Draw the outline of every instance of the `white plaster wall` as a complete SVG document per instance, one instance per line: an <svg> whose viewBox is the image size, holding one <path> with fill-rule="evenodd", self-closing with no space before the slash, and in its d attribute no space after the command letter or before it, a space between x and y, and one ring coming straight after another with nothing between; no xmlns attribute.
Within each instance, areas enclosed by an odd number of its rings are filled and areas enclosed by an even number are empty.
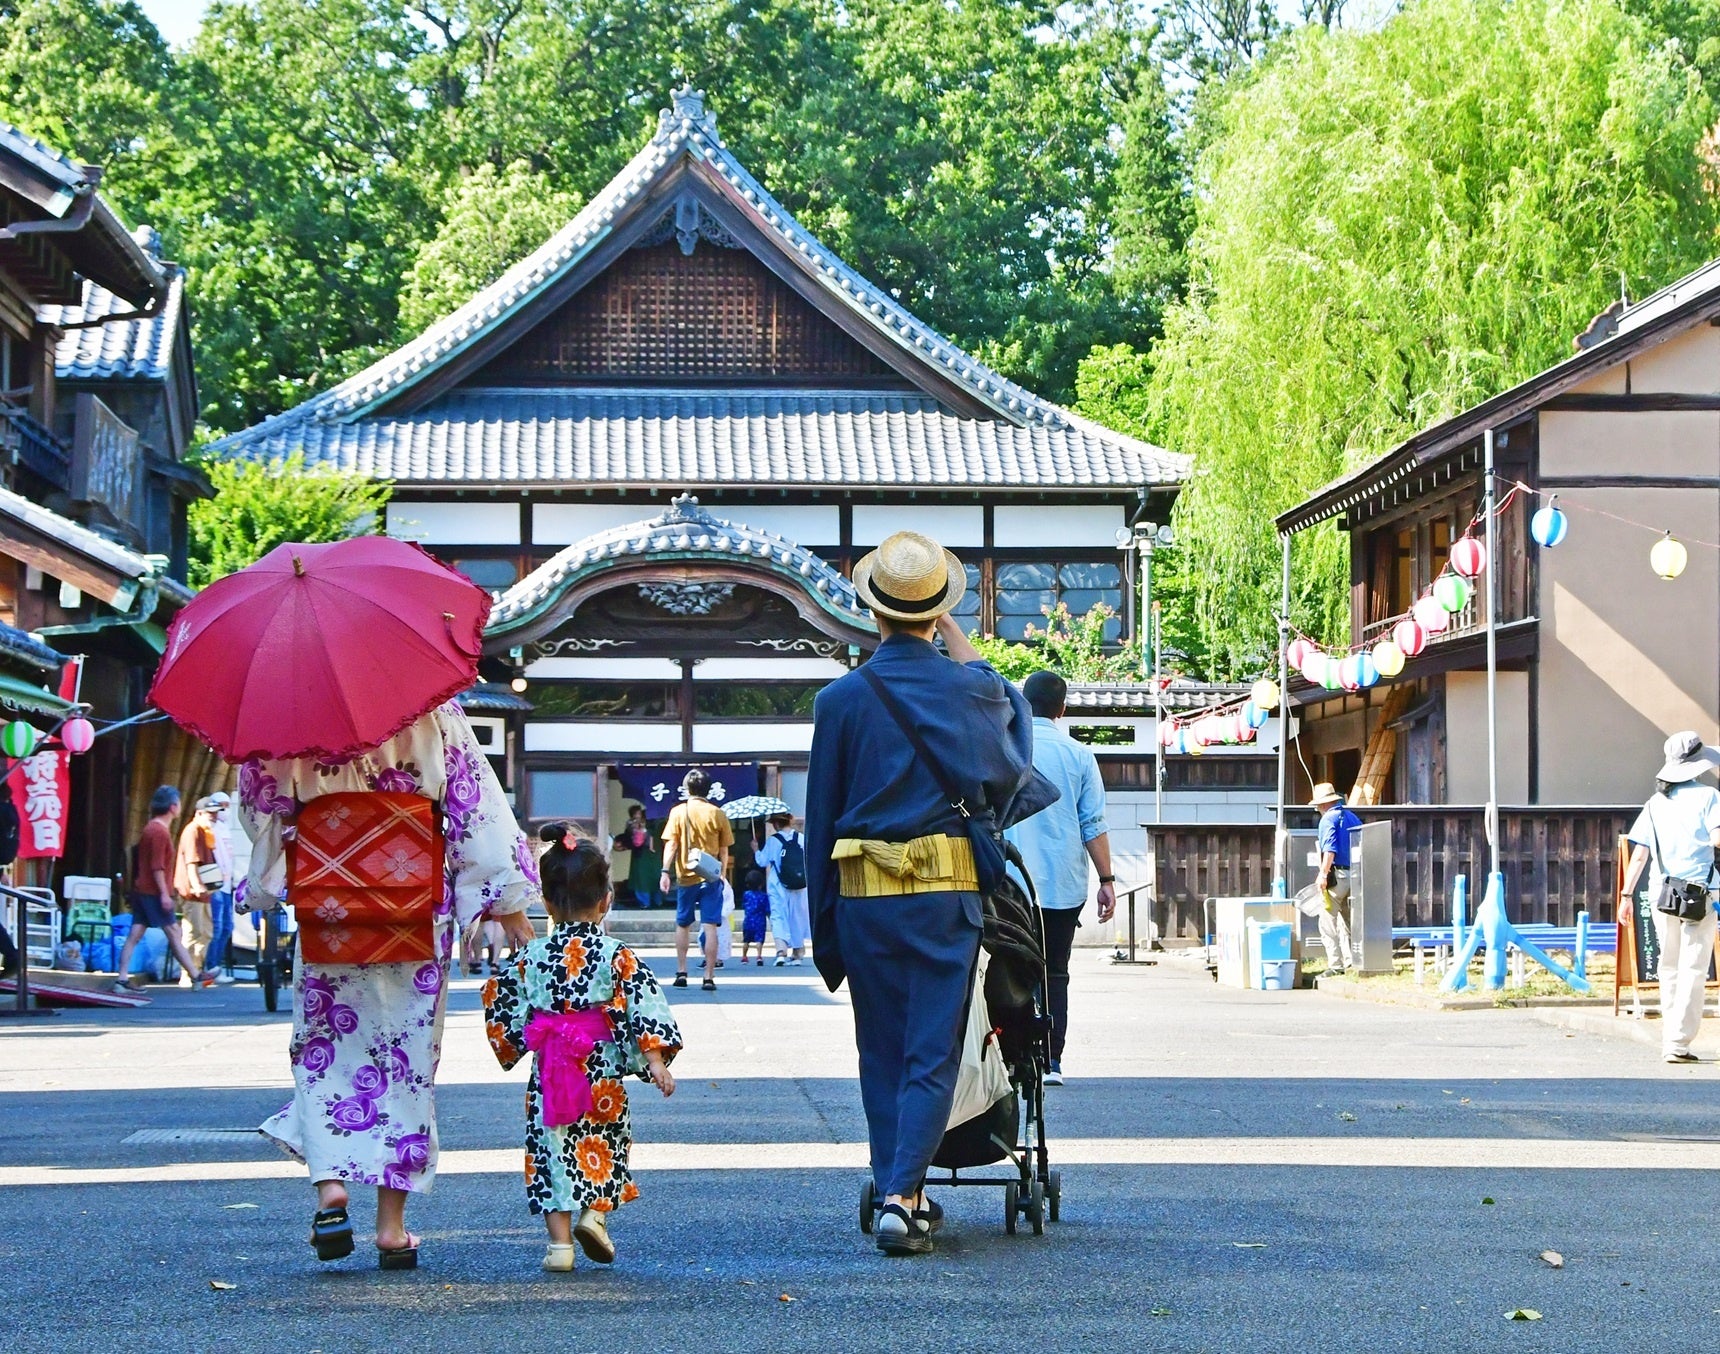
<svg viewBox="0 0 1720 1354"><path fill-rule="evenodd" d="M1121 505L1084 505L1038 504L1034 505L999 505L994 510L994 544L1004 548L1056 548L1074 551L1116 550L1115 532L1125 525L1125 512Z"/></svg>
<svg viewBox="0 0 1720 1354"><path fill-rule="evenodd" d="M386 508L387 535L424 544L483 545L516 544L520 542L521 507L518 503L498 502L418 502L395 499Z"/></svg>
<svg viewBox="0 0 1720 1354"><path fill-rule="evenodd" d="M769 753L810 751L814 725L809 721L792 723L769 724L741 723L695 723L693 730L693 749L697 754L745 754L750 758Z"/></svg>
<svg viewBox="0 0 1720 1354"><path fill-rule="evenodd" d="M1487 735L1487 696L1485 672L1450 672L1446 678L1447 803L1484 805L1488 799ZM1528 674L1521 672L1497 673L1499 798L1501 804L1528 804Z"/></svg>
<svg viewBox="0 0 1720 1354"><path fill-rule="evenodd" d="M835 505L809 505L775 504L742 501L731 503L715 503L703 505L717 518L779 535L795 543L811 546L837 547L840 542L840 509Z"/></svg>
<svg viewBox="0 0 1720 1354"><path fill-rule="evenodd" d="M945 547L980 547L984 545L984 520L982 506L906 505L856 505L853 510L853 543L856 547L869 548L878 545L885 537L898 531L913 531L931 537Z"/></svg>
<svg viewBox="0 0 1720 1354"><path fill-rule="evenodd" d="M614 721L595 721L587 723L562 723L528 722L523 733L526 752L580 752L598 754L652 753L680 753L682 746L681 726L677 723L633 723Z"/></svg>

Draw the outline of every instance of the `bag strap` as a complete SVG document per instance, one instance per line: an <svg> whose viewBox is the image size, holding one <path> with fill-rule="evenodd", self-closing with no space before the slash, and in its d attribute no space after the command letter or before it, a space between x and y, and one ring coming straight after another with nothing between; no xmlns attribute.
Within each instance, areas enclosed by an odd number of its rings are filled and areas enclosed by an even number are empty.
<svg viewBox="0 0 1720 1354"><path fill-rule="evenodd" d="M1652 861L1656 870L1665 878L1666 872L1663 866L1658 840L1657 828L1652 810L1652 798L1644 805L1644 812L1649 822L1651 837L1650 849Z"/></svg>
<svg viewBox="0 0 1720 1354"><path fill-rule="evenodd" d="M921 761L930 772L955 811L965 820L973 816L965 802L965 798L949 777L944 768L931 753L919 731L915 728L901 704L879 676L868 667L862 666L858 671L877 696L887 712L908 740Z"/></svg>

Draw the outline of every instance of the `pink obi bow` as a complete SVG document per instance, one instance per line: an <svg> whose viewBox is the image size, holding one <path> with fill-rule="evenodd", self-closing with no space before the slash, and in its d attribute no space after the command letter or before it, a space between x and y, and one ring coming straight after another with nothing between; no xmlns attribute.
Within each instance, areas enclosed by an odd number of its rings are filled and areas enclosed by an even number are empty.
<svg viewBox="0 0 1720 1354"><path fill-rule="evenodd" d="M612 1038L608 1016L600 1009L588 1008L562 1014L539 1013L533 1016L524 1032L526 1046L537 1053L540 1090L544 1125L553 1127L573 1124L593 1110L592 1087L585 1060L597 1045Z"/></svg>

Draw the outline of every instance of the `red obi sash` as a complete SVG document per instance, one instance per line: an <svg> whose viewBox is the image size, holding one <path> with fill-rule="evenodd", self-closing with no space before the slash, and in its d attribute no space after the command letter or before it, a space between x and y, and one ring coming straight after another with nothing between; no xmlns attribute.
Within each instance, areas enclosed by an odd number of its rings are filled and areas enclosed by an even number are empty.
<svg viewBox="0 0 1720 1354"><path fill-rule="evenodd" d="M316 964L359 964L421 962L434 958L433 921L436 901L444 885L444 842L437 805L425 796L403 792L348 792L325 795L305 803L298 813L294 838L287 846L288 900L295 910L303 959Z"/></svg>

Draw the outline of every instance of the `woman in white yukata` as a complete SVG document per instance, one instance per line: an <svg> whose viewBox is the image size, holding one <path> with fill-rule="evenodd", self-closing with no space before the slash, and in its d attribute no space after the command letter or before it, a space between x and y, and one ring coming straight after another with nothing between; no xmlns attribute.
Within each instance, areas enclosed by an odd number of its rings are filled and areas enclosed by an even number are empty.
<svg viewBox="0 0 1720 1354"><path fill-rule="evenodd" d="M246 762L240 776L240 819L253 844L247 893L251 904L286 892L286 850L300 806L328 794L370 791L405 792L441 803L446 875L431 921L430 959L423 962L295 963L292 1059L294 1100L262 1126L262 1132L308 1166L319 1199L310 1239L320 1259L336 1259L353 1251L347 1188L355 1183L377 1188L376 1244L383 1269L415 1267L419 1240L404 1226L407 1195L431 1189L438 1157L434 1092L455 927L465 931L484 919L495 919L516 947L531 941L535 932L524 910L540 897L535 862L494 775L462 712L451 702L425 714L372 752L332 764L311 760Z"/></svg>
<svg viewBox="0 0 1720 1354"><path fill-rule="evenodd" d="M780 967L787 962L799 967L810 940L809 896L806 883L803 834L793 830L793 816L783 813L771 816L769 822L772 830L757 858L758 864L766 870L770 910L770 928L776 947L775 966ZM799 849L798 886L792 888L783 876L789 860L791 846Z"/></svg>

